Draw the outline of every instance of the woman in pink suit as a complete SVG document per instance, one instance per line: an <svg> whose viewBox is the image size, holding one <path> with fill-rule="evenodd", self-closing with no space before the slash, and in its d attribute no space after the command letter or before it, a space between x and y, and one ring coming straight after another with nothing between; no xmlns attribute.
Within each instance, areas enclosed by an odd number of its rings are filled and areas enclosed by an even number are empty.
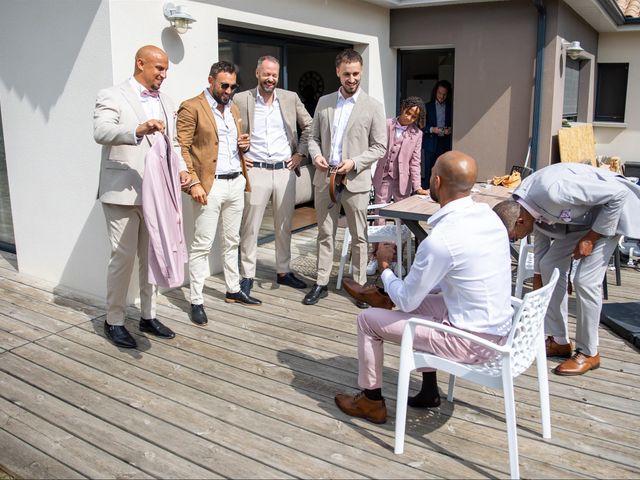
<svg viewBox="0 0 640 480"><path fill-rule="evenodd" d="M391 201L398 201L408 197L413 193L424 195L428 194L427 190L421 188L421 165L422 129L425 124L425 108L423 100L418 97L408 97L401 102L400 114L397 118L387 119L388 137L387 151L384 157L378 160L373 178L374 198L374 204L387 203ZM377 268L377 263L374 255L367 268L367 274L374 274ZM379 225L384 224L385 219L375 219L374 224ZM377 245L374 244L374 254Z"/></svg>

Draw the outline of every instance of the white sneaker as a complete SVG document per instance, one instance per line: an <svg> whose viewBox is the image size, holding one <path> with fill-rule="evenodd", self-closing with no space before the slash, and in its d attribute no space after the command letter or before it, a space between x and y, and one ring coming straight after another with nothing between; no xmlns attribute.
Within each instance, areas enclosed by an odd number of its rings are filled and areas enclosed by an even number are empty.
<svg viewBox="0 0 640 480"><path fill-rule="evenodd" d="M396 270L397 262L392 262L390 266L390 268L395 274ZM403 264L401 267L402 275L403 277L406 276L406 270Z"/></svg>
<svg viewBox="0 0 640 480"><path fill-rule="evenodd" d="M368 262L366 270L367 275L372 275L376 274L378 268L378 264L377 259L373 259Z"/></svg>

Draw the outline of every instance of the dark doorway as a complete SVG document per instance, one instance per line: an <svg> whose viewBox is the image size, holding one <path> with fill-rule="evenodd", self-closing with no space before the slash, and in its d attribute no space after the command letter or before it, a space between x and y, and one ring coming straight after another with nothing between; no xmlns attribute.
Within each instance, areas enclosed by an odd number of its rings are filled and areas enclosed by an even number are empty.
<svg viewBox="0 0 640 480"><path fill-rule="evenodd" d="M265 55L271 55L279 59L281 67L279 87L297 92L309 112L313 116L316 103L320 96L337 90L340 86L335 73L335 57L341 50L352 47L352 45L333 42L327 42L286 35L267 33L223 25L219 25L219 59L229 61L237 65L239 69L238 79L240 86L239 91L255 88L256 84L255 71L258 58Z"/></svg>
<svg viewBox="0 0 640 480"><path fill-rule="evenodd" d="M0 116L0 250L10 251L15 254L15 242L12 218L11 204L9 192L8 176L7 171L1 113Z"/></svg>
<svg viewBox="0 0 640 480"><path fill-rule="evenodd" d="M453 93L455 93L454 76L454 49L443 49L441 50L399 50L398 73L399 94L397 104L397 109L401 99L410 96L419 96L426 102L430 102L432 90L438 80L446 80L453 85Z"/></svg>

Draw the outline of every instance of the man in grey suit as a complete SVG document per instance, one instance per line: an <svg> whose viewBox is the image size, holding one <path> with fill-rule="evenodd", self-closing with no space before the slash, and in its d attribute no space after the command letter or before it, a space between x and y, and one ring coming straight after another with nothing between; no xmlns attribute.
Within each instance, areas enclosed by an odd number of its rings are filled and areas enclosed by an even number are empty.
<svg viewBox="0 0 640 480"><path fill-rule="evenodd" d="M348 48L336 56L336 73L342 85L338 91L320 98L315 112L309 144L309 153L316 168L314 179L315 206L318 226L317 280L302 302L307 305L315 304L328 294L327 288L333 263L335 236L341 204L345 211L347 222L352 238L353 278L362 286L366 281L367 247L367 207L372 179L370 169L373 163L385 154L387 141L386 121L382 104L366 94L360 87L363 62L360 54ZM340 201L332 205L330 199L328 169L336 166L338 174L345 175L344 186ZM358 301L358 307L367 308L366 303Z"/></svg>
<svg viewBox="0 0 640 480"><path fill-rule="evenodd" d="M175 334L155 318L157 288L147 281L149 236L144 221L142 207L142 181L145 165L145 157L152 145L154 135L165 133L173 139L175 130L173 126L176 110L170 98L159 91L168 71L168 58L164 51L154 46L144 46L137 51L133 76L123 83L100 91L97 97L94 113L94 140L102 146L98 199L102 202L111 249L107 278L107 314L104 326L106 336L119 348L136 348L136 342L124 326L127 294L136 254L139 259L139 279L141 310L140 330L164 338L173 338ZM182 185L188 184L190 177L181 161L180 178Z"/></svg>
<svg viewBox="0 0 640 480"><path fill-rule="evenodd" d="M241 287L246 294L250 294L256 271L257 243L266 205L271 197L274 223L277 283L300 289L307 288L306 284L295 276L290 267L291 253L291 227L296 195L296 179L293 172L299 173L300 160L306 155L312 119L296 93L277 88L280 64L274 56L262 56L258 61L256 72L257 88L236 94L233 100L241 113L243 133L251 134L251 147L245 155L251 191L245 193L245 203L240 235L240 249L241 255L240 272L242 276ZM301 130L301 137L298 143L297 124Z"/></svg>
<svg viewBox="0 0 640 480"><path fill-rule="evenodd" d="M640 223L637 219L637 213L640 209L640 187L617 174L583 164L560 163L546 167L527 177L513 194L514 198L498 204L494 209L504 222L511 240L521 239L535 230L534 257L534 289L548 281L554 268L560 269L560 276L549 306L545 320L547 356L571 357L554 369L557 375L579 375L601 366L598 350L598 329L602 302L601 285L611 256L621 235L640 237ZM576 296L576 348L573 354L568 336L567 317L567 278L572 259L578 260L573 283Z"/></svg>

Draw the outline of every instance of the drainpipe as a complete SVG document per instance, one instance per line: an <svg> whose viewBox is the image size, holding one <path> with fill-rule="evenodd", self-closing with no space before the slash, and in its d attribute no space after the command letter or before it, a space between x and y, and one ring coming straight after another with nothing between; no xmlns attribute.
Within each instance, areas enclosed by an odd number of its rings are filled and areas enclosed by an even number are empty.
<svg viewBox="0 0 640 480"><path fill-rule="evenodd" d="M540 113L542 97L542 82L544 55L544 46L546 31L546 9L544 5L544 0L533 0L534 5L538 12L537 31L536 62L534 90L533 120L532 125L531 154L531 162L530 167L535 171L538 165L538 151L540 124Z"/></svg>

